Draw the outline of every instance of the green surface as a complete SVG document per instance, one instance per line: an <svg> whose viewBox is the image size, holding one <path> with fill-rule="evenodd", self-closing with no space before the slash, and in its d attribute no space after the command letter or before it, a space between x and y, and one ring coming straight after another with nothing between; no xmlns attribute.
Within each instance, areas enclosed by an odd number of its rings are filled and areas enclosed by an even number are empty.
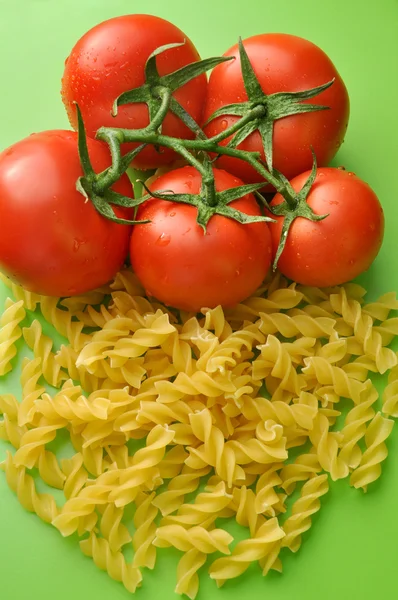
<svg viewBox="0 0 398 600"><path fill-rule="evenodd" d="M34 131L67 126L59 91L64 59L79 36L99 21L126 12L149 12L172 20L190 36L203 56L221 53L234 43L239 35L243 37L267 31L282 31L307 37L322 47L336 64L349 89L352 113L346 140L335 162L345 165L369 182L381 199L386 213L386 237L382 251L369 273L361 279L373 295L398 288L398 260L396 249L398 222L398 181L397 177L398 101L398 4L396 0L336 0L326 3L314 0L260 0L230 1L228 10L225 0L135 0L0 0L0 105L1 111L0 146L4 147ZM350 599L397 598L398 512L398 431L397 427L389 444L390 453L381 481L372 486L367 495L349 488L347 480L334 485L299 553L284 558L284 575L273 574L264 580L257 569L251 569L249 575L227 585L219 592L214 582L202 575L199 599L238 599L244 595L253 600L267 597L274 600L301 599ZM56 531L22 509L0 473L0 600L67 600L123 600L131 596L121 585L112 581L81 554L74 540L64 540ZM161 553L154 573L145 573L143 588L136 595L142 600L173 599L174 595L176 553ZM13 390L13 377L0 383L0 391ZM5 298L5 288L0 288L0 302ZM0 444L0 456L4 456L5 444Z"/></svg>

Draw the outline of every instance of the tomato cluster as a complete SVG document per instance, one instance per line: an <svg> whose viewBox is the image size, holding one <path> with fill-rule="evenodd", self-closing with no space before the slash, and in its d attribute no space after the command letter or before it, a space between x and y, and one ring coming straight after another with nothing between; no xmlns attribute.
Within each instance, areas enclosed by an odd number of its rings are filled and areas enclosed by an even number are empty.
<svg viewBox="0 0 398 600"><path fill-rule="evenodd" d="M130 255L131 265L149 294L168 304L185 310L234 305L252 294L266 276L273 260L284 275L303 285L328 286L344 283L368 269L381 247L384 227L383 210L374 192L353 173L327 166L344 140L349 118L349 98L343 81L327 54L307 40L288 34L261 34L242 41L210 64L214 67L208 80L195 47L183 32L165 20L150 15L127 15L103 22L86 33L76 44L66 62L62 83L62 98L73 129L79 129L78 106L87 133L86 150L97 179L88 177L82 159L82 131L47 131L26 138L0 154L0 269L29 290L48 295L65 296L83 293L109 282ZM95 138L103 127L121 131L119 152L128 153L136 149L132 166L143 170L163 168L163 172L148 180L147 194L134 210L132 186L126 174L127 163L112 180L118 150ZM184 141L186 166L172 167L178 156L170 139ZM134 130L145 133L143 148L124 132ZM99 211L91 193L105 203L110 199L112 207ZM279 189L269 205L257 192L274 192ZM222 196L222 192L238 188L240 197ZM106 195L100 185L101 175L110 184ZM212 185L215 202L206 204ZM187 154L189 148L195 149L195 139L200 151ZM261 176L266 166L270 177ZM164 102L166 111L158 122ZM207 146L209 139L219 146Z"/></svg>

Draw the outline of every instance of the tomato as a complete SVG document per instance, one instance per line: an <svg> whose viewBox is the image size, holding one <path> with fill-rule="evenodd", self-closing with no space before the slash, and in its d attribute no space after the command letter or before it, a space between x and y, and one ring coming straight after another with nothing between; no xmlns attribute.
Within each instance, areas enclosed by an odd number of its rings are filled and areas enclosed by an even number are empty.
<svg viewBox="0 0 398 600"><path fill-rule="evenodd" d="M267 94L300 91L322 85L335 78L335 84L306 103L327 105L331 110L326 110L290 116L275 121L273 133L273 165L289 179L310 168L312 164L311 145L314 149L319 166L327 165L334 156L342 143L347 128L349 115L349 100L346 88L333 63L321 49L309 41L292 35L271 33L251 37L244 41L244 46L263 91ZM238 46L236 45L226 52L226 56L234 56L235 60L226 62L216 66L210 77L204 119L205 121L217 110L225 105L247 101L247 96L242 78ZM222 156L216 165L235 174L246 182L257 182L263 179L247 164L238 159ZM208 136L218 135L240 117L234 116L220 116L210 123L205 129ZM239 145L238 149L261 152L264 158L263 146L259 132L255 131Z"/></svg>
<svg viewBox="0 0 398 600"><path fill-rule="evenodd" d="M76 181L83 174L78 155L76 132L59 130L35 134L17 143L0 154L0 220L2 233L0 237L0 270L31 291L50 296L68 296L83 293L107 283L119 270L127 256L131 227L127 225L117 224L101 216L90 201L86 200L76 189ZM88 148L94 169L99 172L109 166L110 158L107 145L88 138ZM114 186L114 190L126 196L132 197L132 187L125 174ZM114 207L117 217L131 218L131 210Z"/></svg>
<svg viewBox="0 0 398 600"><path fill-rule="evenodd" d="M287 237L286 244L278 263L279 270L290 279L305 285L323 287L338 285L353 279L369 268L377 255L382 244L384 229L384 219L382 207L376 195L367 184L351 172L333 168L320 168L306 201L316 214L330 214L323 220L316 222L300 217L294 220ZM269 224L272 238L273 252L275 256L282 230L283 217L275 217L278 222ZM291 183L295 191L301 190L310 173L306 172L293 179ZM271 202L271 206L279 204L284 200L278 193Z"/></svg>
<svg viewBox="0 0 398 600"><path fill-rule="evenodd" d="M271 254L270 233L266 222L243 224L216 214L208 221L206 234L196 221L198 211L194 206L158 199L151 199L139 207L138 219L150 219L150 223L136 226L133 230L130 247L130 256L133 269L148 293L170 306L191 311L197 311L204 307L232 306L248 297L262 282L270 268ZM160 176L150 187L152 191L171 190L175 193L199 193L201 185L201 175L192 167L183 167ZM250 215L260 215L261 212L252 193L232 202L230 206ZM217 192L243 184L239 179L222 170L214 169Z"/></svg>
<svg viewBox="0 0 398 600"><path fill-rule="evenodd" d="M148 126L149 120L147 104L137 103L119 106L117 117L111 117L111 109L116 98L123 93L144 84L145 78L144 69L147 59L154 50L162 45L186 42L183 46L168 50L156 58L160 76L168 74L201 58L192 43L182 31L167 21L155 16L139 14L134 14L113 18L101 23L90 30L77 42L66 61L62 84L62 96L72 128L77 128L76 111L73 103L77 102L81 110L88 135L94 137L97 130L103 126L137 129ZM207 86L207 79L205 75L201 75L174 92L174 97L190 114L199 123L201 122ZM159 153L152 145L141 152L134 162L134 167L143 169L154 168L170 162L175 159L175 155L171 150L163 149ZM181 138L192 138L193 134L178 117L169 112L164 121L162 129L164 134ZM126 144L124 150L131 150L134 144Z"/></svg>

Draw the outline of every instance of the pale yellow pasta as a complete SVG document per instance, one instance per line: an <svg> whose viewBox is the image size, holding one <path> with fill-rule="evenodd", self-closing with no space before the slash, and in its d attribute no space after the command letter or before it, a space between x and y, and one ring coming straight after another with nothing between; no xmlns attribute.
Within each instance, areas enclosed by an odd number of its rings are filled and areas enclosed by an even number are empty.
<svg viewBox="0 0 398 600"><path fill-rule="evenodd" d="M233 308L204 308L197 314L169 309L147 297L132 270L123 268L110 284L82 296L62 299L37 296L5 280L17 301L6 300L0 335L0 363L4 373L10 371L26 310L37 311L31 325L21 330L35 357L22 359L20 375L21 393L0 395L0 438L16 448L1 466L22 505L59 530L63 536L78 535L83 553L133 593L142 583L141 569L154 569L158 554L171 547L183 553L177 567L176 592L194 599L199 589L199 571L211 553L222 552L210 567L210 575L219 586L245 572L252 562L258 562L264 576L271 570L282 571L280 552L285 548L297 551L331 481L348 477L351 486L364 489L379 477L393 423L389 417L398 417L398 355L387 347L398 333L398 319L390 312L398 309L394 293L365 305L363 288L355 284L323 289L293 285L279 274L272 275L252 297ZM59 508L51 494L38 494L30 468L44 484L63 491L66 503ZM44 335L38 312L68 341L55 351L51 337ZM53 443L59 435L71 441L74 452L59 461ZM233 520L248 533L236 546L222 524ZM382 396L382 412L378 412L378 394L371 377L389 371L388 380ZM131 563L122 554L128 547L135 552ZM288 499L299 486L299 498L292 503ZM46 383L58 388L50 393Z"/></svg>
<svg viewBox="0 0 398 600"><path fill-rule="evenodd" d="M205 554L210 554L215 552L219 552L223 554L230 554L229 546L233 540L232 536L223 529L214 529L208 530L200 526L194 526L188 530L180 525L166 525L158 528L156 532L156 536L154 540L154 545L160 548L174 547L184 552L194 548Z"/></svg>
<svg viewBox="0 0 398 600"><path fill-rule="evenodd" d="M383 392L383 405L382 410L385 415L393 417L398 418L398 367L394 367L389 374L388 379L388 383Z"/></svg>
<svg viewBox="0 0 398 600"><path fill-rule="evenodd" d="M0 375L4 375L12 369L11 361L17 355L17 349L15 344L20 338L22 334L22 331L19 325L25 318L26 314L23 300L16 302L12 301L10 298L7 298L4 306L4 311L0 318Z"/></svg>
<svg viewBox="0 0 398 600"><path fill-rule="evenodd" d="M280 471L284 463L274 463L269 466L266 471L261 474L256 483L254 509L257 514L265 514L273 517L279 513L284 512L283 503L283 499L280 494L275 488L279 487L283 482L278 471Z"/></svg>
<svg viewBox="0 0 398 600"><path fill-rule="evenodd" d="M61 462L61 469L65 476L63 491L66 499L75 498L88 481L88 473L83 464L83 457L81 453L77 453L71 459L63 459Z"/></svg>
<svg viewBox="0 0 398 600"><path fill-rule="evenodd" d="M367 492L367 486L378 478L381 473L381 463L386 459L388 452L385 441L389 436L394 425L393 420L383 417L379 411L373 418L364 436L366 449L357 468L353 472L350 477L350 484L356 488L361 488Z"/></svg>
<svg viewBox="0 0 398 600"><path fill-rule="evenodd" d="M39 494L36 490L35 484L33 479L26 471L25 467L16 465L11 453L7 452L5 461L0 464L0 469L5 471L7 482L9 486L16 494L20 503L27 511L36 513L42 520L48 523L52 523L59 513L59 509L56 504L54 497L50 494Z"/></svg>
<svg viewBox="0 0 398 600"><path fill-rule="evenodd" d="M158 494L153 501L154 506L158 508L163 516L166 516L178 510L183 503L186 495L196 491L200 484L201 478L207 475L211 471L210 467L205 467L200 470L194 470L185 467L182 473L171 480L167 490Z"/></svg>
<svg viewBox="0 0 398 600"><path fill-rule="evenodd" d="M0 396L0 415L3 415L3 419L0 422L0 439L11 443L14 448L18 449L21 445L21 441L27 430L26 426L18 424L18 417L19 403L13 394L4 394Z"/></svg>
<svg viewBox="0 0 398 600"><path fill-rule="evenodd" d="M316 450L319 463L324 471L330 474L333 481L346 477L349 473L349 468L345 461L339 455L339 448L342 443L342 433L338 432L330 431L330 424L327 417L322 414L318 414L314 427L310 434L310 439Z"/></svg>
<svg viewBox="0 0 398 600"><path fill-rule="evenodd" d="M35 319L30 326L23 328L23 336L26 343L33 351L35 358L40 358L42 375L49 384L55 387L59 386L61 382L67 378L66 374L62 371L60 366L55 359L55 355L52 351L53 345L53 341L47 336L43 334L41 325L39 321Z"/></svg>
<svg viewBox="0 0 398 600"><path fill-rule="evenodd" d="M85 555L93 558L94 562L99 569L106 571L111 578L122 583L129 592L134 593L141 584L142 580L142 576L140 570L132 565L126 562L123 555L120 551L116 552L112 552L109 542L106 539L98 537L92 532L89 538L80 542L80 548Z"/></svg>
<svg viewBox="0 0 398 600"><path fill-rule="evenodd" d="M256 500L255 493L244 485L240 488L234 487L232 494L232 500L229 507L236 513L236 520L238 524L249 529L251 537L253 537L258 529L265 521L264 517L256 513L255 506Z"/></svg>
<svg viewBox="0 0 398 600"><path fill-rule="evenodd" d="M12 281L2 273L0 271L0 279L7 287L11 289L13 296L17 302L22 301L24 307L28 310L35 311L36 307L40 300L40 296L37 294L28 291L19 285Z"/></svg>
<svg viewBox="0 0 398 600"><path fill-rule="evenodd" d="M124 514L124 508L117 508L112 502L102 507L103 509L100 519L100 531L103 537L108 541L111 552L115 553L120 551L122 547L131 542L132 538L126 526L121 522Z"/></svg>
<svg viewBox="0 0 398 600"><path fill-rule="evenodd" d="M313 385L313 382L318 382L324 385L332 385L339 396L352 399L355 403L359 403L361 393L365 388L366 384L356 379L350 378L342 368L334 366L325 359L321 357L311 357L304 359L306 365L303 372L307 381L307 385Z"/></svg>
<svg viewBox="0 0 398 600"><path fill-rule="evenodd" d="M185 553L180 560L177 567L177 584L175 590L176 594L184 594L192 600L196 597L199 587L199 578L197 572L204 564L206 561L207 555L204 553L199 551L195 548L192 548Z"/></svg>
<svg viewBox="0 0 398 600"><path fill-rule="evenodd" d="M331 294L330 298L331 306L336 313L341 314L343 318L353 329L355 338L363 345L363 354L365 354L374 360L379 372L383 373L397 364L397 356L391 349L385 348L384 349L381 334L373 329L373 320L369 314L363 314L361 306L357 300L347 297L347 291L342 287L338 294Z"/></svg>
<svg viewBox="0 0 398 600"><path fill-rule="evenodd" d="M133 538L133 547L135 552L133 562L134 567L145 567L150 569L154 568L156 560L156 547L152 544L156 536L157 527L155 520L159 511L152 503L155 496L155 492L148 494L141 492L137 495L136 502L136 511L134 517L135 532Z"/></svg>
<svg viewBox="0 0 398 600"><path fill-rule="evenodd" d="M368 422L372 420L375 415L375 411L373 407L378 398L378 394L373 385L369 384L369 389L363 391L363 397L360 403L352 408L345 417L344 425L341 431L342 438L340 444L341 449L339 455L340 460L344 461L350 470L358 467L362 458L362 452L358 443L366 434Z"/></svg>
<svg viewBox="0 0 398 600"><path fill-rule="evenodd" d="M216 560L211 566L209 570L210 577L215 580L219 587L223 585L227 579L235 578L245 572L253 561L264 559L272 549L274 543L284 537L283 529L279 526L277 518L273 518L264 522L250 539L244 540L238 543L229 557L223 557Z"/></svg>
<svg viewBox="0 0 398 600"><path fill-rule="evenodd" d="M270 334L267 338L267 342L260 347L260 356L253 361L253 379L258 380L265 380L268 390L272 396L272 401L282 400L288 402L294 396L298 396L305 385L304 377L296 372L289 353L282 343L275 336Z"/></svg>
<svg viewBox="0 0 398 600"><path fill-rule="evenodd" d="M26 357L22 361L20 382L22 390L22 400L19 407L18 414L18 421L21 426L25 425L28 423L33 424L37 410L36 402L45 390L45 388L38 383L42 375L42 357L37 357L32 360Z"/></svg>
<svg viewBox="0 0 398 600"><path fill-rule="evenodd" d="M285 534L284 538L281 545L288 548L293 552L297 551L301 544L301 535L311 527L311 516L320 509L320 498L327 493L329 489L328 478L326 474L322 474L311 478L302 487L299 499L295 501L292 508L291 515L284 523L282 528Z"/></svg>
<svg viewBox="0 0 398 600"><path fill-rule="evenodd" d="M90 339L89 335L83 333L84 323L73 320L73 315L68 311L58 308L59 299L46 296L41 296L40 301L40 305L41 311L46 320L53 326L58 333L67 338L72 348L78 350Z"/></svg>
<svg viewBox="0 0 398 600"><path fill-rule="evenodd" d="M211 490L202 492L197 495L194 502L181 505L175 515L164 517L161 522L162 525L178 524L188 528L199 525L206 528L210 525L221 515L232 514L231 510L227 511L233 499L232 495L228 493L225 482L221 480L218 484L212 487Z"/></svg>

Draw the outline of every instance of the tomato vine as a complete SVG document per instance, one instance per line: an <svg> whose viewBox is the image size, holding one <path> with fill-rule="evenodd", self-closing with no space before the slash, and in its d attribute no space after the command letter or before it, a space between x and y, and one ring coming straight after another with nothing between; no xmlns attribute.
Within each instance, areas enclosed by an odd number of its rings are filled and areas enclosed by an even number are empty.
<svg viewBox="0 0 398 600"><path fill-rule="evenodd" d="M115 116L119 106L133 102L147 103L150 121L144 129L133 129L101 127L95 136L108 144L112 159L111 167L96 175L90 163L83 120L78 106L79 153L84 174L77 183L78 190L93 201L95 207L103 216L118 223L138 224L143 222L119 219L111 206L136 207L152 197L168 201L189 204L197 208L197 221L206 233L207 222L216 214L235 220L242 224L263 221L273 221L270 216L249 216L229 206L231 202L248 193L254 192L270 213L276 216L284 216L284 226L274 264L275 269L285 244L289 229L296 218L302 217L314 222L323 219L328 215L318 215L308 206L306 199L315 179L317 166L314 152L312 171L301 191L296 193L285 176L273 167L272 152L273 125L276 120L295 114L325 110L329 108L323 105L303 103L307 99L313 98L333 84L333 80L315 88L298 92L286 92L266 95L260 85L243 44L240 39L239 46L242 75L248 98L247 102L226 106L214 113L207 122L223 114L241 116L238 121L213 137L207 137L199 125L173 97L173 92L201 74L221 63L232 59L227 57L205 59L185 66L170 74L160 77L156 65L156 56L181 44L170 44L160 47L151 54L146 63L144 84L123 94L114 100L113 112ZM197 169L203 178L200 194L176 194L167 190L155 193L144 186L147 193L133 200L109 189L128 168L133 160L149 143L158 149L169 148L178 154L190 165ZM245 161L262 177L262 183L244 185L220 192L216 191L211 157L224 155ZM195 139L183 139L162 134L162 123L170 110L196 135ZM262 139L266 160L262 160L259 152L251 152L235 148L255 130L259 131ZM268 184L283 196L284 202L275 207L270 207L259 191ZM123 155L122 145L129 142L139 143L138 147ZM219 144L227 138L231 138L227 145Z"/></svg>

